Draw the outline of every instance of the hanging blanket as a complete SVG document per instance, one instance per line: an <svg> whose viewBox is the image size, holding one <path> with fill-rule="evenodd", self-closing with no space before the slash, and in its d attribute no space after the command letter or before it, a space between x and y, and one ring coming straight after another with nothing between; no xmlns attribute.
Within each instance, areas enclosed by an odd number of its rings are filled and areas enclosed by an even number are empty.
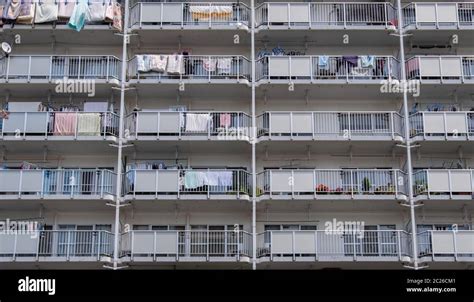
<svg viewBox="0 0 474 302"><path fill-rule="evenodd" d="M58 6L55 2L55 0L42 0L41 2L37 3L36 7L35 18L34 22L37 23L42 23L53 22L58 20Z"/></svg>
<svg viewBox="0 0 474 302"><path fill-rule="evenodd" d="M101 127L101 118L100 113L81 113L79 114L78 115L78 135L91 136L98 136L100 135Z"/></svg>
<svg viewBox="0 0 474 302"><path fill-rule="evenodd" d="M219 58L217 61L217 65L218 73L221 74L229 74L231 73L232 59L233 58Z"/></svg>
<svg viewBox="0 0 474 302"><path fill-rule="evenodd" d="M105 16L107 7L105 3L103 1L93 0L94 1L90 1L89 8L90 13L90 17L88 21L93 22L101 22L105 21Z"/></svg>
<svg viewBox="0 0 474 302"><path fill-rule="evenodd" d="M186 131L197 132L203 132L207 131L210 118L210 114L201 114L187 113L186 116Z"/></svg>
<svg viewBox="0 0 474 302"><path fill-rule="evenodd" d="M58 7L58 19L65 20L65 19L69 20L69 17L70 19L72 15L76 4L76 0L64 0L68 2L61 1L59 2Z"/></svg>
<svg viewBox="0 0 474 302"><path fill-rule="evenodd" d="M61 135L66 136L75 134L77 117L77 113L76 112L70 113L63 113L57 112L59 113L55 113L54 124L54 135Z"/></svg>
<svg viewBox="0 0 474 302"><path fill-rule="evenodd" d="M168 60L167 71L169 74L183 74L184 72L184 59L183 55L173 54L175 55L172 55L168 56Z"/></svg>
<svg viewBox="0 0 474 302"><path fill-rule="evenodd" d="M220 6L212 5L213 6L205 5L201 5L197 4L197 5L192 4L189 8L192 15L193 20L203 21L207 21L211 20L216 22L223 21L228 21L232 19L232 13L233 11L232 6L224 5L218 5Z"/></svg>
<svg viewBox="0 0 474 302"><path fill-rule="evenodd" d="M3 13L3 19L6 21L13 21L17 19L20 13L21 7L21 5L20 0L8 0L5 6Z"/></svg>
<svg viewBox="0 0 474 302"><path fill-rule="evenodd" d="M165 55L148 55L147 58L148 69L155 72L159 72L161 73L166 71L167 63L169 58Z"/></svg>

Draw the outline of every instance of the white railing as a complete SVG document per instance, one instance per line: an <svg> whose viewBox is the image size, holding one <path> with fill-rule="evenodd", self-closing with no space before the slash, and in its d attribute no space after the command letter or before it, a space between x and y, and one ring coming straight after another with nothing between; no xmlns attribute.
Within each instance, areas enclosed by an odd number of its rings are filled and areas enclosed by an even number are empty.
<svg viewBox="0 0 474 302"><path fill-rule="evenodd" d="M213 137L223 140L248 140L250 136L251 121L250 116L242 112L231 112L197 111L175 112L167 111L142 111L131 113L127 118L127 128L130 135L136 139L140 139L140 137L154 137L158 138L173 137L183 138L184 137L196 137L206 139Z"/></svg>
<svg viewBox="0 0 474 302"><path fill-rule="evenodd" d="M377 138L392 139L401 139L402 133L402 118L398 113L394 112L295 112L273 111L266 112L257 117L258 134L260 137L267 136L271 139L281 137L317 139L337 139L346 140L362 138L377 139Z"/></svg>
<svg viewBox="0 0 474 302"><path fill-rule="evenodd" d="M12 169L2 170L0 172L0 195L37 196L43 198L53 195L61 195L70 196L71 198L82 195L96 195L103 197L106 195L115 195L115 189L116 174L110 170L96 169L34 169L28 170Z"/></svg>
<svg viewBox="0 0 474 302"><path fill-rule="evenodd" d="M256 81L265 80L305 80L309 81L322 80L342 80L346 81L359 80L371 80L379 82L381 80L398 79L398 60L390 56L331 56L321 55L317 56L307 55L299 56L265 56L258 59L256 63Z"/></svg>
<svg viewBox="0 0 474 302"><path fill-rule="evenodd" d="M9 80L18 80L20 79L29 81L41 79L50 81L55 80L69 79L74 80L118 80L120 77L120 61L117 57L105 55L101 56L91 55L12 55L5 58L0 59L0 79ZM87 93L87 91L79 91L79 92Z"/></svg>
<svg viewBox="0 0 474 302"><path fill-rule="evenodd" d="M13 231L0 234L0 260L5 257L14 259L24 257L33 257L38 260L41 257L63 257L67 259L75 257L94 257L99 261L102 256L111 256L113 253L113 234L106 231L90 231L68 230L36 230L28 232L20 233L20 231Z"/></svg>
<svg viewBox="0 0 474 302"><path fill-rule="evenodd" d="M439 111L435 112L427 111L418 112L410 116L410 136L413 138L434 139L438 138L451 139L468 139L474 135L474 112L449 112Z"/></svg>
<svg viewBox="0 0 474 302"><path fill-rule="evenodd" d="M278 195L291 196L309 196L313 195L314 198L322 198L330 196L338 196L352 198L358 195L390 195L399 196L405 194L405 173L400 170L394 169L389 169L385 170L381 169L287 169L275 170L273 169L262 172L257 175L257 195L269 195L271 198Z"/></svg>
<svg viewBox="0 0 474 302"><path fill-rule="evenodd" d="M391 3L381 3L359 2L351 3L337 2L317 3L285 2L283 3L273 2L262 4L256 8L256 24L257 28L273 28L284 27L297 29L300 28L324 28L379 27L388 28L396 25L396 15L394 7Z"/></svg>
<svg viewBox="0 0 474 302"><path fill-rule="evenodd" d="M258 257L267 257L271 260L280 257L288 257L294 260L301 257L313 257L316 261L320 258L329 258L333 259L341 258L386 257L395 257L400 260L410 256L409 241L409 234L401 230L376 230L372 231L364 230L357 230L345 232L332 230L327 231L323 230L284 230L282 231L268 231L258 234L258 248L257 253Z"/></svg>
<svg viewBox="0 0 474 302"><path fill-rule="evenodd" d="M436 257L452 257L456 258L461 257L465 257L474 258L474 231L470 230L431 230L418 233L417 235L418 241L418 251L420 257L431 257L434 262Z"/></svg>
<svg viewBox="0 0 474 302"><path fill-rule="evenodd" d="M470 169L429 169L427 170L419 170L413 173L413 183L415 196L424 195L431 199L440 198L466 198L471 199L474 194L474 170Z"/></svg>
<svg viewBox="0 0 474 302"><path fill-rule="evenodd" d="M178 80L201 81L208 82L221 80L222 81L233 81L250 80L250 61L243 56L237 55L185 55L177 57L166 55L140 55L140 58L136 56L129 61L129 78L133 80L145 80L149 79L158 81L165 80ZM146 62L148 58L158 56L166 62L162 65L162 69L158 69L148 68ZM170 66L169 61L172 59L177 60L180 67L171 71L168 67ZM137 64L143 60L146 65Z"/></svg>
<svg viewBox="0 0 474 302"><path fill-rule="evenodd" d="M459 81L474 80L474 56L436 56L431 55L427 56L416 56L409 59L405 62L407 74L407 79L414 80L440 80L442 81L455 80Z"/></svg>
<svg viewBox="0 0 474 302"><path fill-rule="evenodd" d="M48 138L46 137L54 136L67 138L72 137L98 137L118 136L119 118L117 114L110 112L8 112L6 117L0 119L0 138L9 137L14 137L20 139L24 139L30 136Z"/></svg>
<svg viewBox="0 0 474 302"><path fill-rule="evenodd" d="M234 258L238 261L242 257L252 257L252 235L242 230L229 231L199 230L175 231L138 231L134 230L122 234L121 241L121 257L128 257L132 260L136 257L151 257L156 260L156 258L168 258L170 257L179 261L179 258L190 257L199 257L208 260L211 258Z"/></svg>
<svg viewBox="0 0 474 302"><path fill-rule="evenodd" d="M416 28L434 28L438 29L447 28L459 28L474 27L474 3L470 2L461 2L457 3L449 2L421 2L419 3L411 3L402 8L403 27L408 27L413 26Z"/></svg>
<svg viewBox="0 0 474 302"><path fill-rule="evenodd" d="M161 28L170 28L174 27L187 28L199 27L218 28L226 27L237 28L244 26L248 29L250 17L250 10L248 6L243 3L223 2L203 2L193 3L189 2L171 3L147 2L139 2L131 7L130 12L130 27L138 26L140 29L144 26L158 26Z"/></svg>
<svg viewBox="0 0 474 302"><path fill-rule="evenodd" d="M184 170L162 169L156 169L152 170L131 170L125 173L124 195L129 195L134 197L147 195L158 197L158 195L178 195L178 197L182 194L203 195L209 198L213 195L218 194L232 195L238 198L241 196L247 196L251 194L251 180L250 175L247 171L230 169L188 169Z"/></svg>

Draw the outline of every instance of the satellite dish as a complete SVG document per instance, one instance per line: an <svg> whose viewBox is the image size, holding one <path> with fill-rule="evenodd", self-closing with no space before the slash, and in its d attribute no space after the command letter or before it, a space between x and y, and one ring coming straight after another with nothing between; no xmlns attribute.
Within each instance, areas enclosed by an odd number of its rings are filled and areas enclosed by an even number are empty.
<svg viewBox="0 0 474 302"><path fill-rule="evenodd" d="M11 48L10 44L9 44L6 42L2 42L1 44L1 48L4 53L8 55L9 54L10 54L12 49Z"/></svg>

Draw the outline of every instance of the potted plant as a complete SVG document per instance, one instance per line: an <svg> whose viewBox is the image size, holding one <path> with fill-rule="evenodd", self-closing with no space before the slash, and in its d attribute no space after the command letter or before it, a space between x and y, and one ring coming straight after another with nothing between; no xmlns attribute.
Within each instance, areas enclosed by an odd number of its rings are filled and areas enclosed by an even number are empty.
<svg viewBox="0 0 474 302"><path fill-rule="evenodd" d="M327 194L329 191L329 187L323 184L319 184L316 188L316 192L322 194Z"/></svg>
<svg viewBox="0 0 474 302"><path fill-rule="evenodd" d="M370 181L368 177L364 177L363 181L362 182L362 189L363 193L368 193L370 191L371 185Z"/></svg>

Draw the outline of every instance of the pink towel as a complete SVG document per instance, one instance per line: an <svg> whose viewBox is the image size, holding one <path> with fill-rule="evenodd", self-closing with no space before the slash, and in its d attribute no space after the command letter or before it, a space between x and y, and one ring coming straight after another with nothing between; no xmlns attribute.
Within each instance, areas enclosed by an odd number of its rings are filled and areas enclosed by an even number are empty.
<svg viewBox="0 0 474 302"><path fill-rule="evenodd" d="M223 127L229 127L231 124L231 115L229 113L225 113L220 115L220 126Z"/></svg>
<svg viewBox="0 0 474 302"><path fill-rule="evenodd" d="M54 135L62 135L66 136L75 134L76 130L77 113L73 112L75 113L55 113L54 126Z"/></svg>

